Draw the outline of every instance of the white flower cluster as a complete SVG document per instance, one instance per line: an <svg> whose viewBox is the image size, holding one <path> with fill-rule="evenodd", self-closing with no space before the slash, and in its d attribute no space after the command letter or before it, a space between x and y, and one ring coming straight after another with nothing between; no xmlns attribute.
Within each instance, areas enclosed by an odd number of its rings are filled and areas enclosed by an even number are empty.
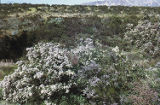
<svg viewBox="0 0 160 105"><path fill-rule="evenodd" d="M78 56L76 57L80 60L78 61L84 64L82 65L86 65L89 64L89 63L92 59L93 51L96 49L94 45L93 44L93 40L90 38L85 39L81 38L79 42L79 43L76 48L72 49L71 50L72 54L76 56ZM81 61L82 60L84 61Z"/></svg>
<svg viewBox="0 0 160 105"><path fill-rule="evenodd" d="M130 41L130 43L136 45L136 47L141 48L146 52L152 56L159 56L160 54L160 23L158 22L154 23L149 21L150 20L147 20L143 21L139 21L138 25L136 27L132 28L130 28L130 30L125 33L125 39L128 41Z"/></svg>
<svg viewBox="0 0 160 105"><path fill-rule="evenodd" d="M18 61L17 63L18 67L12 75L6 76L0 85L3 89L4 98L8 101L17 102L26 102L34 99L38 97L42 99L50 99L50 97L56 94L58 94L57 92L61 93L62 90L66 93L68 93L73 84L74 84L70 78L76 74L71 70L72 66L72 65L67 56L68 51L60 46L59 44L49 43L39 43L33 47L27 49L28 53L27 54L27 59L29 60L23 61Z"/></svg>
<svg viewBox="0 0 160 105"><path fill-rule="evenodd" d="M46 104L44 105L57 105L53 103L48 101L43 102Z"/></svg>
<svg viewBox="0 0 160 105"><path fill-rule="evenodd" d="M118 55L120 52L119 47L117 46L114 48L112 48L112 52L113 51Z"/></svg>

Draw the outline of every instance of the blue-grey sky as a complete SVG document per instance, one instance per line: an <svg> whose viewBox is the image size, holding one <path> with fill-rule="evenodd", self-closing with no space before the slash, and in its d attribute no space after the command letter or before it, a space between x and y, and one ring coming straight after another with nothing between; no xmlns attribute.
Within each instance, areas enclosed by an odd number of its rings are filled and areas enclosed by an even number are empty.
<svg viewBox="0 0 160 105"><path fill-rule="evenodd" d="M1 0L3 4L4 3L27 3L40 4L65 4L69 5L80 4L93 1L98 1L96 0ZM98 0L100 1L102 0Z"/></svg>

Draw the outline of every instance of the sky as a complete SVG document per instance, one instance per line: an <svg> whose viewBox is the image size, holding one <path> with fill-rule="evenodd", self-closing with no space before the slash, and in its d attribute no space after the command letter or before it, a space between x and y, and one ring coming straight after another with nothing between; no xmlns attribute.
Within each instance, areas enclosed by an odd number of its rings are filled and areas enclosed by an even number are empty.
<svg viewBox="0 0 160 105"><path fill-rule="evenodd" d="M80 4L88 2L96 1L98 0L1 0L2 3L26 3L41 4L64 4L69 5Z"/></svg>

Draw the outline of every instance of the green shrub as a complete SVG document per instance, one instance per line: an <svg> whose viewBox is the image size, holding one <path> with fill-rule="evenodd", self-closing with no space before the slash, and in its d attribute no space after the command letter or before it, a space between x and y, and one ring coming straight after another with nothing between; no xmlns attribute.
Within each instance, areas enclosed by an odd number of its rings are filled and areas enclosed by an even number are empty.
<svg viewBox="0 0 160 105"><path fill-rule="evenodd" d="M67 96L63 96L61 99L54 101L54 103L58 103L58 105L91 105L87 102L87 98L83 96L79 95L81 96L75 95L71 95Z"/></svg>
<svg viewBox="0 0 160 105"><path fill-rule="evenodd" d="M0 101L1 101L3 97L2 93L2 89L0 87Z"/></svg>

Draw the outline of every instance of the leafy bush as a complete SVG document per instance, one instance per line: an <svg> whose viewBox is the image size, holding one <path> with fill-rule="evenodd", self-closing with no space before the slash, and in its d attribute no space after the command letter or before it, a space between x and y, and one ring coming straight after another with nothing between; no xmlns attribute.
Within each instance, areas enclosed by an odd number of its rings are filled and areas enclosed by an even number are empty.
<svg viewBox="0 0 160 105"><path fill-rule="evenodd" d="M21 34L23 35L17 36L13 36L5 35L1 37L0 38L0 59L11 59L15 60L23 55L24 50L27 45L27 37L25 32L23 33Z"/></svg>
<svg viewBox="0 0 160 105"><path fill-rule="evenodd" d="M1 101L3 97L2 93L2 89L0 87L0 101Z"/></svg>
<svg viewBox="0 0 160 105"><path fill-rule="evenodd" d="M146 71L147 71L146 74L148 78L147 77L148 80L148 84L149 82L150 86L156 90L157 90L158 93L160 93L160 62L159 62L153 67L147 68Z"/></svg>
<svg viewBox="0 0 160 105"><path fill-rule="evenodd" d="M87 102L86 97L79 95L81 96L75 95L70 95L68 96L62 96L62 99L58 100L55 100L54 103L58 103L58 105L89 105L88 100ZM45 103L47 103L46 101Z"/></svg>
<svg viewBox="0 0 160 105"><path fill-rule="evenodd" d="M140 79L145 78L144 72L143 69L133 64L129 61L126 60L124 56L123 58L121 55L114 55L114 52L112 55L111 51L102 53L101 51L96 51L98 52L93 52L93 58L96 57L94 58L98 60L92 61L87 65L83 67L82 68L79 72L78 74L81 82L87 86L83 91L83 94L89 99L91 104L97 104L95 105L105 104L120 103L122 104L126 102L122 101L119 100L121 100L121 96L130 90L131 83ZM112 49L118 53L116 54L119 54L120 53L116 51L119 51L118 48Z"/></svg>

